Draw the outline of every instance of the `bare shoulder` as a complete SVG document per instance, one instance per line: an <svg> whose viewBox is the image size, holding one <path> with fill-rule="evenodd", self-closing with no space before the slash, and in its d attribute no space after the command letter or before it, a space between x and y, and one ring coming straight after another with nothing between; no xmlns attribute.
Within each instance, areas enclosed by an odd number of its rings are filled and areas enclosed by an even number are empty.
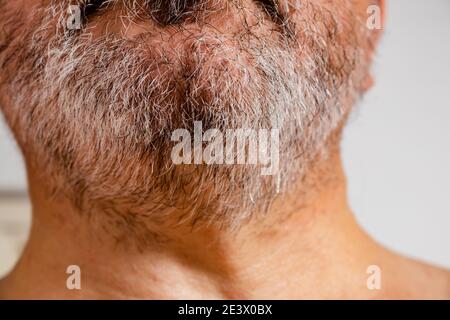
<svg viewBox="0 0 450 320"><path fill-rule="evenodd" d="M423 291L424 298L441 299L450 299L450 270L429 264L414 260L410 260L412 267L416 269L417 279L423 281L418 283L419 288Z"/></svg>
<svg viewBox="0 0 450 320"><path fill-rule="evenodd" d="M0 278L0 300L6 300L7 298L5 291L5 284L4 286L5 279Z"/></svg>
<svg viewBox="0 0 450 320"><path fill-rule="evenodd" d="M432 265L424 262L399 256L394 256L388 264L386 277L388 298L403 299L433 299L446 300L450 299L450 270Z"/></svg>

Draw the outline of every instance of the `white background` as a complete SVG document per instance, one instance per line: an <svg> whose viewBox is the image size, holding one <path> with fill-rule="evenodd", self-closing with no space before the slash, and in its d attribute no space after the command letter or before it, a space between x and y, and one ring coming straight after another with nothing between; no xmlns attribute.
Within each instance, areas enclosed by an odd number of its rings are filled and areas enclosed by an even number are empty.
<svg viewBox="0 0 450 320"><path fill-rule="evenodd" d="M346 169L349 178L350 200L356 215L363 226L380 242L405 254L450 267L450 61L450 0L388 0L387 25L374 70L377 83L354 113L344 137L343 152ZM0 123L0 191L25 190L25 177L22 161L8 131Z"/></svg>

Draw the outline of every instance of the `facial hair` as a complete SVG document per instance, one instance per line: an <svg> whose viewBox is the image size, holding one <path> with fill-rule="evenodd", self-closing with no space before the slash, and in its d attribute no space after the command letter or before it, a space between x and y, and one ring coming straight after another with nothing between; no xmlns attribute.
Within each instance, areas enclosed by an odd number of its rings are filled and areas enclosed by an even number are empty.
<svg viewBox="0 0 450 320"><path fill-rule="evenodd" d="M226 34L213 25L193 26L182 21L173 26L167 26L170 21L132 38L111 34L94 37L86 26L77 32L61 26L66 19L66 4L55 4L37 9L32 26L20 26L6 18L2 24L14 37L2 37L0 45L0 63L5 72L1 79L1 94L10 96L10 103L4 103L3 111L24 152L31 156L54 195L69 198L80 211L120 213L136 219L151 219L162 222L173 214L178 214L178 221L217 223L228 228L237 228L254 215L266 212L273 200L287 192L306 175L313 159L326 156L326 140L342 123L360 92L360 84L367 75L368 65L366 54L371 45L367 31L350 11L350 0L332 12L325 4L304 3L301 13L293 13L295 24L284 25L267 11L258 7L242 12L231 3L227 5L241 24ZM201 121L204 129L278 129L280 134L280 165L276 176L261 176L261 165L175 165L171 158L173 130L184 128L193 131L194 121ZM143 16L124 6L130 17ZM5 11L4 15L11 18L14 13Z"/></svg>

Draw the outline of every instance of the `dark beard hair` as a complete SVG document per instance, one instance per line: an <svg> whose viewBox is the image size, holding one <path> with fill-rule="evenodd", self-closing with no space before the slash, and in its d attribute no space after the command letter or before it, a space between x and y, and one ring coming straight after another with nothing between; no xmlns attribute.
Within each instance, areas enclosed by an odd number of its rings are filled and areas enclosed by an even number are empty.
<svg viewBox="0 0 450 320"><path fill-rule="evenodd" d="M198 14L202 15L206 12L211 12L227 7L223 0L144 0L140 1L132 0L122 3L134 17L150 17L163 26L183 23L187 20L194 21L199 19ZM283 27L287 27L288 20L280 6L279 1L273 0L254 0L275 23L279 24ZM89 18L108 6L113 1L109 0L79 0L79 4L82 10L83 15L83 19L86 23ZM300 7L300 0L296 0L294 5ZM293 4L287 4L288 7ZM229 1L233 4L233 0Z"/></svg>

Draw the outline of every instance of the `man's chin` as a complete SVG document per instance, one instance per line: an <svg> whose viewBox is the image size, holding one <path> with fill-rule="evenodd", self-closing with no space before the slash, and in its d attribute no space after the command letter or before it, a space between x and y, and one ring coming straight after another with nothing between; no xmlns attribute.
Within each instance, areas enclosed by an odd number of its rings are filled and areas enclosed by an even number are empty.
<svg viewBox="0 0 450 320"><path fill-rule="evenodd" d="M295 39L280 38L284 34L278 30L278 37L262 36L265 26L251 33L245 25L238 26L246 32L237 38L213 30L194 37L179 30L172 45L162 44L152 32L143 33L131 40L117 35L91 37L87 28L73 33L51 28L58 16L48 18L45 11L33 30L19 30L15 42L3 49L2 60L9 78L1 81L5 91L14 92L4 112L23 149L37 162L45 182L54 193L70 197L82 212L94 208L120 208L150 216L156 216L162 212L178 211L196 220L220 220L213 217L249 217L255 212L264 212L274 198L290 189L292 183L302 178L310 162L323 150L327 139L342 123L358 93L357 86L365 75L367 64L360 52L359 35L351 23L334 26L340 20L324 16L324 23L349 31L341 34L305 33ZM229 130L235 133L241 130L255 135L257 143L245 145L243 162L238 155L226 158L226 137ZM218 132L222 137L222 159L209 162L211 153L195 153L196 123L201 123L202 143L206 150ZM192 155L189 161L174 161L172 152L178 141L171 139L177 130L188 132ZM276 143L278 151L261 156L261 150L267 150ZM314 21L300 21L306 28ZM265 147L261 137L270 142Z"/></svg>

